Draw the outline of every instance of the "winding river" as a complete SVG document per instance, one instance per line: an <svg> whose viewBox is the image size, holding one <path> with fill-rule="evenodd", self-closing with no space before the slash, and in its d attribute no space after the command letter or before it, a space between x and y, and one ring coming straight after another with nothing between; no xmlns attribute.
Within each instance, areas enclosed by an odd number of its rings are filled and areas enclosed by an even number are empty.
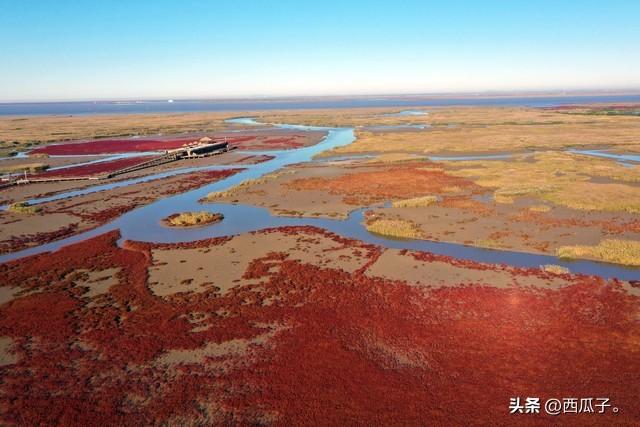
<svg viewBox="0 0 640 427"><path fill-rule="evenodd" d="M232 235L280 226L314 226L323 228L340 235L389 248L418 250L486 263L504 264L519 267L539 267L546 264L555 264L568 268L571 272L627 280L640 279L640 269L618 265L583 260L567 261L553 256L478 248L461 244L409 239L392 239L370 233L363 226L363 216L368 207L353 211L346 220L273 216L266 208L240 204L218 203L202 204L198 201L211 192L226 190L248 179L254 179L296 163L310 162L317 153L349 144L355 140L354 128L330 128L282 124L277 126L285 129L326 131L327 135L319 144L296 149L267 152L274 158L265 162L253 165L242 165L245 169L237 174L194 190L157 201L129 212L109 223L89 231L50 243L0 256L0 263L49 251L99 235L119 228L122 236L120 243L125 240L133 240L159 242L184 242L220 236ZM205 210L222 213L225 218L222 222L208 226L189 229L168 228L161 225L161 220L172 213L191 210ZM187 168L68 192L29 202L40 203L137 183L191 171L225 169L237 167L232 165L197 168ZM237 118L230 121L246 125L258 123L246 118Z"/></svg>

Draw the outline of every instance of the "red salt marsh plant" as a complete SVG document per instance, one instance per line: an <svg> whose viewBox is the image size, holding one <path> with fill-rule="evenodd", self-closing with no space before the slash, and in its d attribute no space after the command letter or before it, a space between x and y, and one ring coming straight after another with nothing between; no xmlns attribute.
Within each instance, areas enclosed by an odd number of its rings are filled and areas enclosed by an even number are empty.
<svg viewBox="0 0 640 427"><path fill-rule="evenodd" d="M426 194L442 194L452 187L456 187L473 191L485 191L467 179L449 175L442 169L428 167L431 163L421 162L399 166L387 167L381 170L355 172L329 178L306 178L294 180L286 186L295 190L325 190L331 193L344 195L346 202L357 204L362 203L370 203L383 200L407 199L422 196Z"/></svg>
<svg viewBox="0 0 640 427"><path fill-rule="evenodd" d="M640 300L626 291L622 283L585 276L568 276L568 285L558 290L478 285L426 288L369 276L362 270L355 273L288 260L287 253L273 252L252 261L237 286L226 293L184 293L161 299L152 294L146 281L153 248L200 248L225 245L229 237L175 245L128 242L123 249L116 246L117 231L46 254L0 265L0 283L18 293L0 308L0 335L10 337L16 362L0 367L0 396L3 424L180 424L369 425L514 425L538 425L553 420L545 415L508 415L509 397L524 395L546 398L608 396L620 412L552 418L570 424L636 425L640 420L638 351ZM85 284L75 283L74 270L100 271L118 267L117 282L103 295L87 297ZM520 276L549 274L537 269L515 269L463 261L433 254L404 252L408 256ZM381 249L312 228L289 227L267 231L335 237L336 242L360 249L373 262ZM166 356L186 353L203 356L168 363ZM219 351L238 341L247 345L242 352Z"/></svg>
<svg viewBox="0 0 640 427"><path fill-rule="evenodd" d="M26 247L39 245L64 238L73 234L77 231L78 225L74 223L54 231L48 232L30 234L18 236L14 236L7 240L0 243L0 253L8 253L17 251Z"/></svg>
<svg viewBox="0 0 640 427"><path fill-rule="evenodd" d="M48 171L37 175L34 177L89 177L106 174L125 168L139 164L149 160L153 158L153 156L145 156L141 157L136 157L119 159L111 161L107 161L55 170Z"/></svg>
<svg viewBox="0 0 640 427"><path fill-rule="evenodd" d="M14 252L29 246L34 246L58 240L100 225L112 220L138 207L152 202L160 197L186 192L235 174L243 169L237 168L220 171L202 171L151 181L145 184L138 184L143 186L152 183L163 183L156 192L150 193L131 186L132 191L109 196L108 194L101 199L89 197L78 202L77 199L71 199L59 206L42 208L42 216L45 220L47 214L56 213L66 213L77 217L79 223L74 223L54 231L15 236L0 243L0 253ZM40 209L39 205L31 208ZM108 207L103 206L108 202ZM82 221L88 222L83 225Z"/></svg>
<svg viewBox="0 0 640 427"><path fill-rule="evenodd" d="M101 139L88 141L54 144L36 148L29 153L31 154L64 155L96 155L101 154L158 151L162 151L180 148L184 145L193 142L197 137L175 138L158 139L136 138L110 139ZM297 148L303 145L304 135L295 135L284 137L269 136L264 138L253 135L229 137L225 138L229 144L237 146L243 149L274 149Z"/></svg>
<svg viewBox="0 0 640 427"><path fill-rule="evenodd" d="M195 138L189 138L167 139L140 139L136 138L120 139L103 139L81 142L65 143L49 145L37 148L31 151L30 154L38 154L42 153L50 155L93 155L113 153L143 152L150 151L161 151L179 148L185 144L193 142Z"/></svg>

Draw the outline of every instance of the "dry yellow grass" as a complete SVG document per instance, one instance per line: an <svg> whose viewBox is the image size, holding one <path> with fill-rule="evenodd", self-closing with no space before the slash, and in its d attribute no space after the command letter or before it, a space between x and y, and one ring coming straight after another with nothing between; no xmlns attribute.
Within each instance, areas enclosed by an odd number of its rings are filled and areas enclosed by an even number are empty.
<svg viewBox="0 0 640 427"><path fill-rule="evenodd" d="M204 201L213 201L226 198L233 197L253 186L265 183L270 180L275 179L281 176L295 173L295 170L284 170L282 171L269 173L259 178L253 179L248 179L241 182L235 186L223 191L211 192L204 199Z"/></svg>
<svg viewBox="0 0 640 427"><path fill-rule="evenodd" d="M344 127L352 127L378 125L428 124L430 121L430 115L424 115L390 116L385 114L406 110L423 109L407 107L399 109L393 108L382 107L377 108L337 109L321 109L286 111L277 111L261 112L256 115L259 121L269 123L284 123L317 126Z"/></svg>
<svg viewBox="0 0 640 427"><path fill-rule="evenodd" d="M348 109L321 109L259 112L255 115L262 121L273 123L286 123L321 126L359 126L382 125L420 124L425 123L443 127L452 124L459 126L529 126L533 125L546 126L561 124L604 123L612 122L621 117L589 116L571 115L560 112L522 107L408 107L390 109L389 107ZM388 116L384 114L402 111L400 110L419 110L428 112L427 115Z"/></svg>
<svg viewBox="0 0 640 427"><path fill-rule="evenodd" d="M223 215L218 213L213 213L205 211L198 212L185 212L174 216L170 216L166 221L167 224L171 226L183 227L192 226L203 225L221 221L223 219Z"/></svg>
<svg viewBox="0 0 640 427"><path fill-rule="evenodd" d="M0 117L0 151L8 152L14 149L26 148L40 143L90 138L117 137L139 135L172 134L184 132L200 132L217 130L224 127L223 119L235 115L230 113L179 113L174 114L93 115L89 116L55 116L21 117L12 116Z"/></svg>
<svg viewBox="0 0 640 427"><path fill-rule="evenodd" d="M537 154L532 158L523 158L506 161L489 160L483 161L443 162L456 169L447 170L449 174L471 179L479 185L494 189L494 200L503 203L512 203L514 198L525 196L532 197L551 202L555 204L581 210L620 211L635 213L640 212L640 187L627 185L622 182L640 182L640 168L627 168L612 160L595 158L563 152L543 152ZM592 176L610 179L621 183L590 182Z"/></svg>
<svg viewBox="0 0 640 427"><path fill-rule="evenodd" d="M568 268L557 265L552 264L548 264L546 265L542 265L541 268L543 271L556 274L566 274L571 272Z"/></svg>
<svg viewBox="0 0 640 427"><path fill-rule="evenodd" d="M462 188L461 188L457 186L450 186L446 187L443 187L442 190L443 192L450 193L457 193L462 191Z"/></svg>
<svg viewBox="0 0 640 427"><path fill-rule="evenodd" d="M543 195L542 199L577 210L596 211L625 212L637 214L640 213L640 188L621 184L599 184L587 182L581 182L569 187L562 188L554 192Z"/></svg>
<svg viewBox="0 0 640 427"><path fill-rule="evenodd" d="M264 182L264 180L258 179L250 179L241 182L237 185L226 190L214 192L209 193L204 200L213 201L217 199L220 199L232 197L236 195L241 191L254 185Z"/></svg>
<svg viewBox="0 0 640 427"><path fill-rule="evenodd" d="M46 170L49 166L48 164L40 163L25 163L25 164L6 166L0 165L0 173L13 173L25 171L32 172L38 172Z"/></svg>
<svg viewBox="0 0 640 427"><path fill-rule="evenodd" d="M392 207L398 208L409 207L422 207L429 206L437 202L437 196L424 196L402 200L392 202Z"/></svg>
<svg viewBox="0 0 640 427"><path fill-rule="evenodd" d="M38 206L33 206L26 202L17 202L8 206L7 210L14 213L31 215L39 212L42 209Z"/></svg>
<svg viewBox="0 0 640 427"><path fill-rule="evenodd" d="M504 249L505 245L501 242L497 240L493 239L477 239L474 244L474 246L482 248L497 249Z"/></svg>
<svg viewBox="0 0 640 427"><path fill-rule="evenodd" d="M563 246L558 249L558 257L563 258L575 259L588 258L613 263L636 266L640 266L640 242L636 241L613 239L602 240L597 246Z"/></svg>
<svg viewBox="0 0 640 427"><path fill-rule="evenodd" d="M503 195L496 192L495 194L494 192L493 198L497 203L508 204L513 204L515 199L511 196Z"/></svg>
<svg viewBox="0 0 640 427"><path fill-rule="evenodd" d="M510 152L526 150L540 150L561 149L569 147L585 147L606 146L621 147L627 151L640 151L637 136L640 131L640 120L634 117L616 116L585 116L571 115L535 109L493 108L477 108L464 108L436 109L428 115L428 122L434 125L431 129L409 132L397 132L379 133L359 131L355 143L324 153L329 155L367 152L392 152L431 153L456 152L460 153L477 152ZM445 126L455 122L455 127Z"/></svg>
<svg viewBox="0 0 640 427"><path fill-rule="evenodd" d="M529 207L529 210L533 212L542 212L540 213L548 212L552 209L550 206L546 205L536 205Z"/></svg>
<svg viewBox="0 0 640 427"><path fill-rule="evenodd" d="M328 126L361 126L378 125L433 124L433 128L424 131L388 133L358 132L358 139L354 144L334 150L330 154L368 151L405 153L409 152L432 153L449 151L456 152L512 151L531 148L548 149L570 146L586 146L607 145L624 147L625 151L640 151L636 135L640 130L640 122L636 117L616 116L571 115L558 112L524 108L452 107L448 108L429 108L429 114L422 116L388 116L384 114L401 110L397 108L339 109L257 112L247 112L240 114L257 117L259 121L278 123L291 123ZM0 151L6 152L40 143L76 139L212 131L225 127L223 120L239 113L199 113L22 117L10 116L0 118Z"/></svg>
<svg viewBox="0 0 640 427"><path fill-rule="evenodd" d="M466 107L457 107L435 108L429 110L429 116L431 124L440 125L456 124L462 126L505 126L510 125L529 126L533 125L548 126L559 124L576 124L593 122L593 116L587 116L569 115L562 111L554 111L523 107L479 107L470 106ZM602 123L610 121L605 119L597 122Z"/></svg>
<svg viewBox="0 0 640 427"><path fill-rule="evenodd" d="M422 232L413 223L404 220L390 219L377 219L366 224L366 229L373 233L392 237L417 239L423 236Z"/></svg>
<svg viewBox="0 0 640 427"><path fill-rule="evenodd" d="M367 163L391 163L411 161L420 160L426 160L424 156L414 155L416 154L398 153L385 153L380 155L379 155L374 158L367 161Z"/></svg>
<svg viewBox="0 0 640 427"><path fill-rule="evenodd" d="M224 119L241 115L256 117L260 121L278 123L292 123L340 126L383 124L424 123L427 116L384 116L383 113L397 110L386 108L376 109L345 109L297 111L293 112L273 111L268 113L257 111L226 113L211 112L195 113L141 114L71 116L42 116L36 117L14 116L0 117L0 151L5 153L33 146L41 143L93 138L118 137L140 135L171 134L190 132L208 132L222 129L231 126L224 123Z"/></svg>
<svg viewBox="0 0 640 427"><path fill-rule="evenodd" d="M552 191L557 187L552 184L544 184L542 183L537 185L525 184L516 184L508 182L499 184L497 185L502 185L493 194L497 196L508 197L516 197L534 194L540 194Z"/></svg>

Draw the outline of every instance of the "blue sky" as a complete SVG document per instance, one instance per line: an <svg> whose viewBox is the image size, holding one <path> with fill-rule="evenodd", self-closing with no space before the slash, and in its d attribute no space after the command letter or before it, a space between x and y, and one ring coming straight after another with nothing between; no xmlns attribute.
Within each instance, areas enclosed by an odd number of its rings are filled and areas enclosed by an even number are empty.
<svg viewBox="0 0 640 427"><path fill-rule="evenodd" d="M27 100L180 98L358 94L466 92L502 90L640 89L640 0L581 1L513 0L475 1L246 1L242 2L135 0L76 1L54 0L0 0L0 101Z"/></svg>

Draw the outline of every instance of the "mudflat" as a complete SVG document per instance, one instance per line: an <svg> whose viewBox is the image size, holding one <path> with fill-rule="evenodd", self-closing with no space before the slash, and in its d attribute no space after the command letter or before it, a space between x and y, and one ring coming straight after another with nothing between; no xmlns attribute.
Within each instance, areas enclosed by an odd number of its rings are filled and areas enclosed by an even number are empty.
<svg viewBox="0 0 640 427"><path fill-rule="evenodd" d="M0 129L21 141L42 141L29 147L34 153L4 161L13 168L44 161L70 177L89 160L117 161L108 156L124 147L134 156L206 135L227 139L235 148L219 155L166 163L108 179L29 183L0 188L3 204L23 202L0 212L0 250L5 257L27 248L37 253L0 263L0 419L7 424L103 423L292 425L309 423L420 424L464 425L471 409L478 424L509 424L506 408L509 398L527 389L544 399L561 396L587 396L604 389L620 412L601 415L602 423L634 425L639 421L638 382L617 379L639 377L640 327L640 165L633 156L639 152L640 117L627 114L634 106L585 105L572 108L477 107L375 108L333 110L260 111L247 114L262 124L230 123L231 113L128 116L80 117L2 118ZM194 227L166 227L162 220L179 213L215 217L216 221ZM450 243L454 255L411 249L413 242ZM544 262L526 267L500 261L506 250L525 259L545 255ZM495 255L496 262L481 262L454 249L472 247ZM359 238L349 238L327 228L336 225L357 228ZM255 206L269 211L276 226L248 213ZM625 279L597 273L599 265L625 272ZM596 273L577 275L573 265L589 264ZM109 223L114 227L91 237L83 233ZM321 219L325 227L299 224ZM138 139L118 134L147 133ZM354 211L363 215L350 223Z"/></svg>

